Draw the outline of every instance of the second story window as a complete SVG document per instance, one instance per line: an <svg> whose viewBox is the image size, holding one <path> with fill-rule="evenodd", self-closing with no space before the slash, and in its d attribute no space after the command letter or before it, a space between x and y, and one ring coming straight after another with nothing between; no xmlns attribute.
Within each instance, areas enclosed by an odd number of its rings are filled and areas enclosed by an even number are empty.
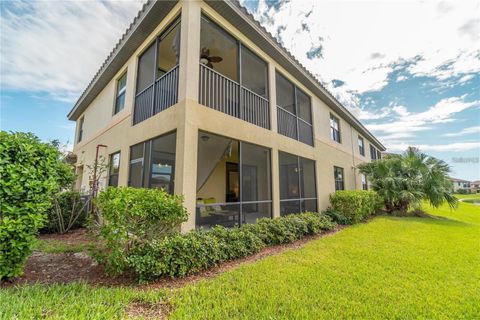
<svg viewBox="0 0 480 320"><path fill-rule="evenodd" d="M175 20L141 55L138 61L136 91L133 124L136 124L162 111L175 104L178 99L178 65L180 53L180 20Z"/></svg>
<svg viewBox="0 0 480 320"><path fill-rule="evenodd" d="M362 137L358 136L358 146L360 155L365 156L365 150L364 139Z"/></svg>
<svg viewBox="0 0 480 320"><path fill-rule="evenodd" d="M120 152L117 152L110 155L109 164L109 174L108 185L111 186L117 187L118 185L118 181L120 165Z"/></svg>
<svg viewBox="0 0 480 320"><path fill-rule="evenodd" d="M77 142L81 142L83 138L83 134L84 134L83 132L84 128L83 130L84 124L84 117L80 118L78 126L78 135Z"/></svg>
<svg viewBox="0 0 480 320"><path fill-rule="evenodd" d="M373 145L370 145L370 154L371 160L376 160L378 159L378 155L377 150Z"/></svg>
<svg viewBox="0 0 480 320"><path fill-rule="evenodd" d="M341 144L340 120L332 114L330 114L330 123L331 139Z"/></svg>
<svg viewBox="0 0 480 320"><path fill-rule="evenodd" d="M278 133L313 146L313 132L311 106L311 101L310 97L282 75L277 72L276 77L277 120L278 124Z"/></svg>
<svg viewBox="0 0 480 320"><path fill-rule="evenodd" d="M335 191L342 190L344 190L345 189L344 184L344 172L343 168L334 166L334 173L335 187Z"/></svg>
<svg viewBox="0 0 480 320"><path fill-rule="evenodd" d="M125 103L126 88L127 78L127 74L126 72L118 79L117 84L117 89L115 105L114 114L116 114L121 111L124 107Z"/></svg>

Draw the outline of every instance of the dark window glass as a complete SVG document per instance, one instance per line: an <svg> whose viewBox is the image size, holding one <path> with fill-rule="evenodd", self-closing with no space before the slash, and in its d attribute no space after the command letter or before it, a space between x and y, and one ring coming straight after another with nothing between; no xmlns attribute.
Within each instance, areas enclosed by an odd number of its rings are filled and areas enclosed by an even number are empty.
<svg viewBox="0 0 480 320"><path fill-rule="evenodd" d="M200 56L200 63L204 64L232 80L239 82L238 71L238 41L206 17L202 17L201 21Z"/></svg>
<svg viewBox="0 0 480 320"><path fill-rule="evenodd" d="M368 190L368 184L367 179L365 174L361 174L362 189L364 190Z"/></svg>
<svg viewBox="0 0 480 320"><path fill-rule="evenodd" d="M337 141L335 142L341 143L341 142L340 123L338 118L331 114L330 117L330 122L331 136L332 140Z"/></svg>
<svg viewBox="0 0 480 320"><path fill-rule="evenodd" d="M280 176L280 199L287 199L300 198L299 172L298 163L298 157L287 153L279 152Z"/></svg>
<svg viewBox="0 0 480 320"><path fill-rule="evenodd" d="M120 164L120 152L115 153L110 155L109 164L109 181L108 185L111 186L117 187L118 185L118 180Z"/></svg>
<svg viewBox="0 0 480 320"><path fill-rule="evenodd" d="M277 72L276 75L276 104L282 108L292 113L292 114L296 114L295 101L295 89L293 84L284 77Z"/></svg>
<svg viewBox="0 0 480 320"><path fill-rule="evenodd" d="M377 158L377 152L374 146L370 145L370 152L371 160L376 160Z"/></svg>
<svg viewBox="0 0 480 320"><path fill-rule="evenodd" d="M124 107L125 103L126 87L127 77L127 73L125 73L117 82L117 94L115 106L115 114L122 110Z"/></svg>
<svg viewBox="0 0 480 320"><path fill-rule="evenodd" d="M381 151L377 150L377 160L380 160L381 158Z"/></svg>
<svg viewBox="0 0 480 320"><path fill-rule="evenodd" d="M84 117L82 117L79 121L78 139L78 142L81 142L83 138L83 133L84 121Z"/></svg>
<svg viewBox="0 0 480 320"><path fill-rule="evenodd" d="M307 95L302 91L297 88L296 92L297 96L297 103L298 115L301 119L310 124L312 123L311 114L311 106L310 97Z"/></svg>
<svg viewBox="0 0 480 320"><path fill-rule="evenodd" d="M280 204L280 216L283 216L291 214L295 214L301 212L301 201L299 200L291 200L287 201L281 201Z"/></svg>
<svg viewBox="0 0 480 320"><path fill-rule="evenodd" d="M300 157L300 182L301 198L316 198L316 186L315 181L316 177L315 172L315 161L311 160Z"/></svg>
<svg viewBox="0 0 480 320"><path fill-rule="evenodd" d="M130 152L130 162L129 185L135 187L162 188L172 195L174 191L175 152L176 148L176 133L173 132L151 140L132 146Z"/></svg>
<svg viewBox="0 0 480 320"><path fill-rule="evenodd" d="M358 143L359 151L360 155L365 156L365 151L364 140L363 138L359 136L358 139Z"/></svg>
<svg viewBox="0 0 480 320"><path fill-rule="evenodd" d="M178 21L173 24L160 38L158 43L157 70L157 78L162 76L173 68L179 63L180 45L180 22Z"/></svg>
<svg viewBox="0 0 480 320"><path fill-rule="evenodd" d="M155 64L155 54L156 48L154 43L140 56L138 64L137 82L137 86L136 90L137 94L141 92L148 87L153 84L154 80Z"/></svg>
<svg viewBox="0 0 480 320"><path fill-rule="evenodd" d="M151 159L149 187L154 188L162 188L169 193L173 195L174 189L175 156L176 142L176 133L171 133L152 140Z"/></svg>
<svg viewBox="0 0 480 320"><path fill-rule="evenodd" d="M304 212L317 212L317 199L310 199L308 200L302 200L301 203L301 211Z"/></svg>
<svg viewBox="0 0 480 320"><path fill-rule="evenodd" d="M248 89L261 96L266 98L268 97L267 80L267 64L261 59L248 49L242 45L241 50L241 55L242 81L242 85Z"/></svg>
<svg viewBox="0 0 480 320"><path fill-rule="evenodd" d="M344 190L344 172L343 168L338 167L334 167L334 172L335 188L336 192L338 190Z"/></svg>

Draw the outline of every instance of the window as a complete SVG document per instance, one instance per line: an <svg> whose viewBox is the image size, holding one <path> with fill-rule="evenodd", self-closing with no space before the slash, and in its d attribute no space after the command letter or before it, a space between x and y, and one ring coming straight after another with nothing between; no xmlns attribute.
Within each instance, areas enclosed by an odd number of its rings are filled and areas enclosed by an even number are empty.
<svg viewBox="0 0 480 320"><path fill-rule="evenodd" d="M140 56L138 64L137 82L136 93L138 94L142 92L153 84L155 75L155 54L156 56L155 48L155 44L151 44L149 48L145 50L143 54Z"/></svg>
<svg viewBox="0 0 480 320"><path fill-rule="evenodd" d="M378 156L376 148L372 145L370 145L370 154L371 160L377 160L377 156Z"/></svg>
<svg viewBox="0 0 480 320"><path fill-rule="evenodd" d="M276 88L277 106L278 110L277 114L278 118L278 132L281 134L313 146L313 132L311 106L311 101L310 97L283 76L277 72L276 75Z"/></svg>
<svg viewBox="0 0 480 320"><path fill-rule="evenodd" d="M84 117L82 117L81 119L80 117L78 128L79 128L78 133L78 137L77 142L81 142L83 138L83 133L84 121Z"/></svg>
<svg viewBox="0 0 480 320"><path fill-rule="evenodd" d="M379 150L377 150L377 160L380 160L381 158L381 151Z"/></svg>
<svg viewBox="0 0 480 320"><path fill-rule="evenodd" d="M330 114L330 123L331 135L331 139L339 143L341 143L341 137L340 128L339 119L332 114Z"/></svg>
<svg viewBox="0 0 480 320"><path fill-rule="evenodd" d="M125 103L126 88L127 76L127 72L125 72L117 81L117 95L115 103L115 107L114 114L116 114L121 111L124 107Z"/></svg>
<svg viewBox="0 0 480 320"><path fill-rule="evenodd" d="M284 215L308 211L317 211L317 206L315 165L315 161L282 152L279 152L280 176L280 215Z"/></svg>
<svg viewBox="0 0 480 320"><path fill-rule="evenodd" d="M162 188L168 193L173 194L174 190L175 157L176 141L176 133L174 132L135 145L130 148L130 159L129 182L129 186L135 187L156 188Z"/></svg>
<svg viewBox="0 0 480 320"><path fill-rule="evenodd" d="M343 168L338 167L334 166L334 171L335 189L336 191L345 189L344 182L344 172Z"/></svg>
<svg viewBox="0 0 480 320"><path fill-rule="evenodd" d="M364 190L368 190L368 184L367 179L365 174L361 174L362 189Z"/></svg>
<svg viewBox="0 0 480 320"><path fill-rule="evenodd" d="M360 155L365 156L365 152L364 139L362 137L358 136L358 143L359 151Z"/></svg>
<svg viewBox="0 0 480 320"><path fill-rule="evenodd" d="M118 187L118 182L120 163L120 152L117 152L110 155L109 164L109 173L108 186Z"/></svg>
<svg viewBox="0 0 480 320"><path fill-rule="evenodd" d="M241 45L241 85L253 92L265 98L268 98L268 70L266 62L261 59L245 46Z"/></svg>

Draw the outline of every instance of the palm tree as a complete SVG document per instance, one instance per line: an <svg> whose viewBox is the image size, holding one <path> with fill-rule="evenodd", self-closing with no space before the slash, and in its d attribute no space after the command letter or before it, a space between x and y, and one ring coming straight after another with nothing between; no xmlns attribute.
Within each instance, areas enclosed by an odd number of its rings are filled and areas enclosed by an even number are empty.
<svg viewBox="0 0 480 320"><path fill-rule="evenodd" d="M422 200L427 200L432 206L437 207L446 202L448 203L451 208L456 208L458 201L452 194L452 186L448 176L450 169L448 165L443 161L427 155L419 151L417 148L410 147L401 155L388 155L384 159L359 165L360 172L366 175L371 184L372 189L384 198L386 210L390 212L399 210L400 211L406 212L410 206L418 207Z"/></svg>

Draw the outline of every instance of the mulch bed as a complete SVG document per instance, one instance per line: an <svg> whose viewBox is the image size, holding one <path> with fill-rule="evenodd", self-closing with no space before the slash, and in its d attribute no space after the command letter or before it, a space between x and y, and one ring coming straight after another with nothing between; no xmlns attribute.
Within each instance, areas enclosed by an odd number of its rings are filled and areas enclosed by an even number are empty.
<svg viewBox="0 0 480 320"><path fill-rule="evenodd" d="M113 277L105 275L103 266L99 265L90 257L85 252L73 253L69 253L49 254L38 251L34 251L27 261L23 276L20 277L11 282L0 283L0 287L8 287L38 283L49 284L79 282L85 282L95 286L133 286L141 288L178 288L197 281L214 277L224 272L246 263L250 263L264 258L270 256L275 255L287 250L300 248L310 241L333 234L344 228L344 226L339 226L334 230L319 235L306 237L293 243L274 246L265 248L258 253L242 259L222 263L215 267L197 274L178 279L170 278L162 278L148 284L140 285L136 282L134 275L124 275ZM56 240L71 244L88 243L92 241L89 237L85 229L78 229L64 235L41 235L40 238L44 240Z"/></svg>

